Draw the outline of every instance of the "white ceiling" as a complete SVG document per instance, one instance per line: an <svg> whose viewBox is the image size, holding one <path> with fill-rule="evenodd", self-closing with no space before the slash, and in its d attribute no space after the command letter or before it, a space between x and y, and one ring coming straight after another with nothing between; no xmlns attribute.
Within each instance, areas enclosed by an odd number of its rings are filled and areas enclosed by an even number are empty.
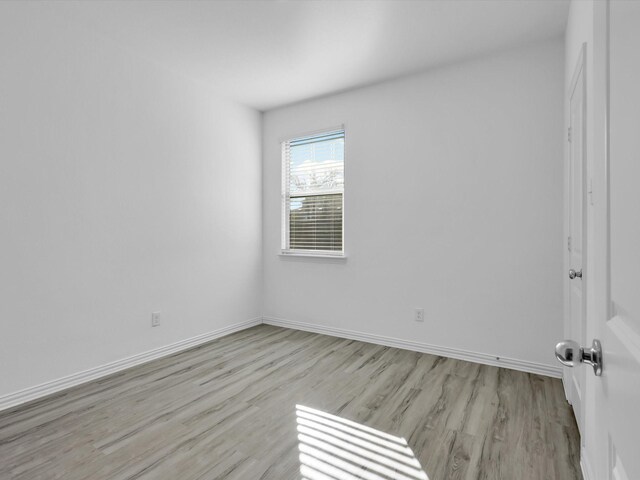
<svg viewBox="0 0 640 480"><path fill-rule="evenodd" d="M270 0L256 1L130 0L123 1L52 2L48 4L68 20L97 31L146 57L199 80L209 83L224 95L261 110L373 83L486 53L557 36L563 34L568 13L568 0L518 0L328 1L296 1Z"/></svg>

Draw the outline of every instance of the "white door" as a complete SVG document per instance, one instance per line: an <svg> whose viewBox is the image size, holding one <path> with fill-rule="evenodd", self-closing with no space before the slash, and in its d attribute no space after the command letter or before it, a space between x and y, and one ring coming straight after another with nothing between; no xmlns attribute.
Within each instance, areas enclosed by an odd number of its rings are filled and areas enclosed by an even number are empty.
<svg viewBox="0 0 640 480"><path fill-rule="evenodd" d="M578 285L578 277L571 281L571 305L589 288L584 329L569 332L584 348L571 341L561 343L556 350L559 359L567 365L574 364L573 372L566 374L565 380L576 381L567 391L571 400L580 402L577 413L582 435L581 463L586 480L640 480L640 0L605 0L592 2L593 16L587 25L593 28L593 42L589 49L586 77L592 101L589 105L588 128L584 134L593 156L588 170L589 184L595 187L588 195L588 202L578 200L577 188L584 188L585 182L576 183L571 172L569 194L570 215L574 215L579 203L588 214L590 228L581 232L589 237L588 250L582 242L582 261L588 256L588 267ZM600 377L584 360L593 361L598 357L591 348L593 339L600 339L602 349L602 368ZM581 168L571 152L569 160L573 168ZM570 256L571 266L576 269L577 258L574 250ZM569 228L573 229L577 219L573 219ZM577 242L572 238L572 250ZM571 117L573 123L574 111L572 106Z"/></svg>
<svg viewBox="0 0 640 480"><path fill-rule="evenodd" d="M603 374L595 384L595 413L601 426L593 433L602 437L602 446L597 464L597 479L618 480L640 480L640 1L611 0L609 4L609 149L608 161L609 183L609 272L608 313L598 320L597 330L602 340L604 356Z"/></svg>
<svg viewBox="0 0 640 480"><path fill-rule="evenodd" d="M586 133L585 112L586 108L585 75L585 47L583 47L577 63L568 94L569 98L568 161L568 232L567 247L569 251L569 267L572 271L571 278L567 277L569 295L570 321L568 337L583 345L585 341L585 313L584 283L582 275L584 269L586 281L587 275L582 255L586 251L584 230L585 224L585 181L586 159L585 137ZM579 430L583 432L583 419L584 413L582 395L586 372L584 368L565 368L563 380L567 389L568 398L573 407Z"/></svg>

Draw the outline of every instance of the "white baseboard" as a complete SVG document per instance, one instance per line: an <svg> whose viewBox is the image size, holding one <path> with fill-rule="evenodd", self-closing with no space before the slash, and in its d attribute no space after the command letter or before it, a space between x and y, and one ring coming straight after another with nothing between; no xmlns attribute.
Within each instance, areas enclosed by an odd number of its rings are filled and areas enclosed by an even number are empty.
<svg viewBox="0 0 640 480"><path fill-rule="evenodd" d="M0 397L0 411L85 383L117 372L135 366L179 352L227 335L261 324L263 319L258 317L247 321L234 324L223 328L138 354L97 367L80 372Z"/></svg>
<svg viewBox="0 0 640 480"><path fill-rule="evenodd" d="M562 378L562 368L538 363L474 352L361 332L270 317L259 317L200 335L87 370L16 392L0 396L0 411L26 403L99 378L191 348L210 341L263 323L271 325L317 333L409 350L449 357L467 361L512 369L554 377Z"/></svg>
<svg viewBox="0 0 640 480"><path fill-rule="evenodd" d="M580 456L580 465L583 477L584 480L594 480L595 476L593 475L593 471L585 449L581 447Z"/></svg>
<svg viewBox="0 0 640 480"><path fill-rule="evenodd" d="M573 401L569 390L565 380L564 372L563 371L561 378L563 386L563 390L567 401L571 406Z"/></svg>
<svg viewBox="0 0 640 480"><path fill-rule="evenodd" d="M562 378L562 368L545 364L510 358L500 357L493 355L440 346L388 337L321 325L295 321L265 316L262 323L271 325L317 333L398 348L448 357L483 364L501 367L558 378Z"/></svg>

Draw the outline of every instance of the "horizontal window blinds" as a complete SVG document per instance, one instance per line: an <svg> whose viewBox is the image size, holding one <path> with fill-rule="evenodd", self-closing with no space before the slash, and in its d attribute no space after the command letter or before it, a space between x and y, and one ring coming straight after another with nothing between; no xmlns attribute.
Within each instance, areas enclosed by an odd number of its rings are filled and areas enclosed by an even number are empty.
<svg viewBox="0 0 640 480"><path fill-rule="evenodd" d="M344 130L336 130L283 142L283 209L283 251L306 251L318 253L338 254L343 251L343 206L344 184Z"/></svg>

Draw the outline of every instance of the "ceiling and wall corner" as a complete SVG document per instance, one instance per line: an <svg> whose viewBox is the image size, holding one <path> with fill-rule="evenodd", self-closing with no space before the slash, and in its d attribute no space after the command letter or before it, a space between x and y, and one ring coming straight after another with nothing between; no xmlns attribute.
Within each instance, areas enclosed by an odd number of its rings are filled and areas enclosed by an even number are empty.
<svg viewBox="0 0 640 480"><path fill-rule="evenodd" d="M156 2L96 0L90 2L62 0L48 4L38 3L38 10L48 9L65 23L82 26L147 58L208 85L230 98L259 110L266 110L304 100L359 87L562 35L565 28L569 5L569 0L497 0L361 1L357 0L325 1L193 1L165 0Z"/></svg>

